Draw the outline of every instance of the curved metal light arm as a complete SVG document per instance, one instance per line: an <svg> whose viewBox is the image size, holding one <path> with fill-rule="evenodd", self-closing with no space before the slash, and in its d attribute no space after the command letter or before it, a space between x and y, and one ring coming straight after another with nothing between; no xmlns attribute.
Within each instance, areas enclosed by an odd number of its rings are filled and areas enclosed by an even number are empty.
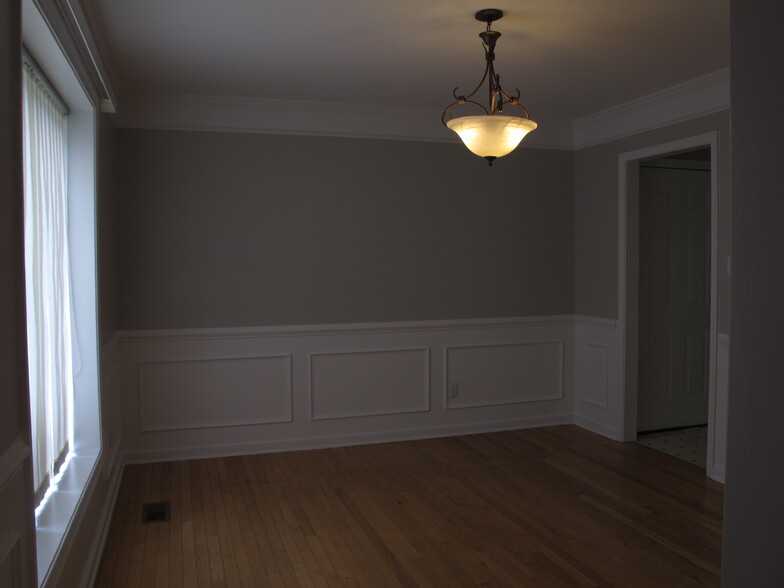
<svg viewBox="0 0 784 588"><path fill-rule="evenodd" d="M466 104L470 104L479 107L485 114L489 115L491 113L483 105L477 102L469 100L465 97L458 97L458 100L452 103L446 107L442 113L442 118L441 116L442 124L446 125L446 116L449 111L453 108L460 105Z"/></svg>
<svg viewBox="0 0 784 588"><path fill-rule="evenodd" d="M502 111L505 104L509 104L520 108L525 118L530 118L527 110L519 103L520 91L516 88L516 96L510 96L503 90L500 84L500 77L494 72L495 45L501 33L491 30L491 23L501 17L503 13L490 9L476 13L476 18L488 23L486 30L479 35L482 40L486 59L486 66L482 78L473 91L466 95L457 95L458 87L453 90L455 101L447 106L442 113L442 124L446 125L446 114L455 107L461 105L468 104L478 107L487 115L492 115ZM471 99L482 87L486 81L488 82L489 108Z"/></svg>

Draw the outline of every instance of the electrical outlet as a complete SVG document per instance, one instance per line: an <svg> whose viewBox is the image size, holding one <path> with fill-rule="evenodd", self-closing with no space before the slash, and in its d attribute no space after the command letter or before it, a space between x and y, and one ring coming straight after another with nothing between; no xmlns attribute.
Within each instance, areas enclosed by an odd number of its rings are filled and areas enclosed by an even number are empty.
<svg viewBox="0 0 784 588"><path fill-rule="evenodd" d="M453 399L455 399L459 397L459 392L458 383L454 382L456 383L452 383L449 385L448 394L448 398Z"/></svg>

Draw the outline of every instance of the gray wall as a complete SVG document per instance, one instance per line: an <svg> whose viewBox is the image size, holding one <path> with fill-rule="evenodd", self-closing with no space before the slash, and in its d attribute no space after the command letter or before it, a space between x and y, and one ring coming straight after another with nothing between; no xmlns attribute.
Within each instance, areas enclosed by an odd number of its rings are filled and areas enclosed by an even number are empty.
<svg viewBox="0 0 784 588"><path fill-rule="evenodd" d="M784 417L784 198L784 167L781 160L784 123L780 106L784 103L784 45L781 34L784 6L774 0L733 0L731 6L731 86L733 105L733 216L732 335L730 353L730 388L723 575L723 585L729 588L753 586L757 588L784 586L784 443L781 430Z"/></svg>
<svg viewBox="0 0 784 588"><path fill-rule="evenodd" d="M566 314L573 313L574 248L573 153L555 150L521 149L490 167L459 145L375 140L117 129L120 186L121 329L137 329L314 324Z"/></svg>
<svg viewBox="0 0 784 588"><path fill-rule="evenodd" d="M578 314L616 319L618 311L618 163L620 154L718 130L719 192L719 222L718 331L724 333L729 333L729 276L726 271L726 257L729 253L730 241L730 161L729 112L722 112L587 148L575 153L575 309Z"/></svg>
<svg viewBox="0 0 784 588"><path fill-rule="evenodd" d="M115 169L118 164L115 152L115 130L108 115L99 116L98 127L98 162L97 167L98 179L97 194L98 244L99 332L101 345L105 345L119 329L119 310L120 274L119 261L118 218Z"/></svg>

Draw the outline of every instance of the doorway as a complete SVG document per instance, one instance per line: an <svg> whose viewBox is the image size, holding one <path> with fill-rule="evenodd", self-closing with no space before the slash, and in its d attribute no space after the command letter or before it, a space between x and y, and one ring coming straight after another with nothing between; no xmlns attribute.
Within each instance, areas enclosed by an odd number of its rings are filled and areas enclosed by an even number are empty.
<svg viewBox="0 0 784 588"><path fill-rule="evenodd" d="M715 132L623 154L619 158L620 199L619 204L619 330L623 372L623 392L619 411L621 436L624 441L638 441L638 433L700 427L708 465L713 452L713 415L715 405L716 311L717 138ZM713 477L710 465L706 472Z"/></svg>
<svg viewBox="0 0 784 588"><path fill-rule="evenodd" d="M707 456L708 374L710 315L710 170L710 147L639 161L638 391L637 420L638 442L704 468Z"/></svg>

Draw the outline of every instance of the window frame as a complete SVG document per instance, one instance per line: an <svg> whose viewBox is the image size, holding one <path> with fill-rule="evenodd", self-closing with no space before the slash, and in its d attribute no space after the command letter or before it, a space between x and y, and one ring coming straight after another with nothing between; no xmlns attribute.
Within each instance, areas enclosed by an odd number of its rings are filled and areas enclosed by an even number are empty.
<svg viewBox="0 0 784 588"><path fill-rule="evenodd" d="M57 584L58 569L68 557L73 543L67 540L69 533L76 531L88 514L93 493L101 478L102 444L97 279L97 140L100 100L65 54L63 46L58 40L35 0L22 0L23 47L34 59L69 107L68 127L68 191L73 309L73 330L79 352L79 366L74 370L73 437L72 456L55 490L36 513L36 536L39 585Z"/></svg>

